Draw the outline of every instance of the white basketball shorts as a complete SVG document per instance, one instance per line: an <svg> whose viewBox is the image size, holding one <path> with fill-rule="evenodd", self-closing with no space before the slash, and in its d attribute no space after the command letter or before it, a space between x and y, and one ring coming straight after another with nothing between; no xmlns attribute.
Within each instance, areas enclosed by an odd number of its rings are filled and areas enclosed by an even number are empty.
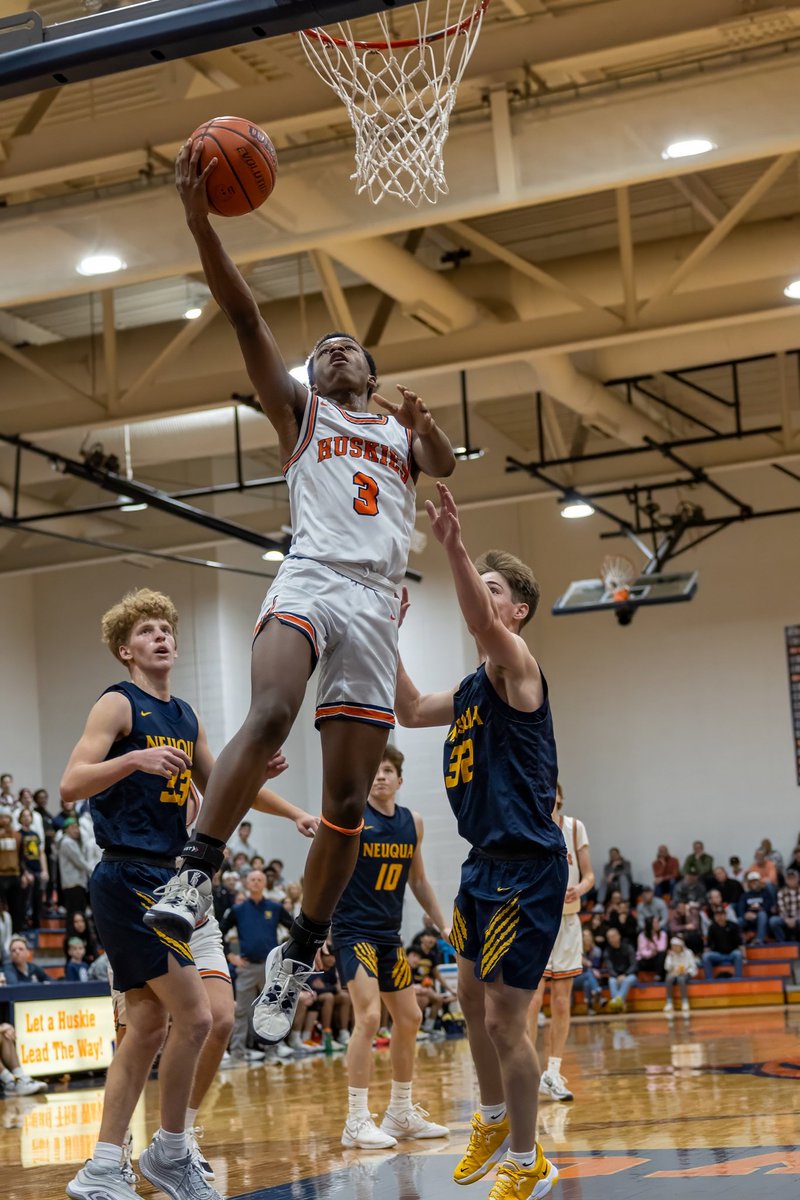
<svg viewBox="0 0 800 1200"><path fill-rule="evenodd" d="M256 625L255 637L271 619L298 630L311 646L313 665L319 664L315 725L332 718L349 719L393 729L400 597L387 589L372 587L315 560L289 557L283 562L266 597Z"/></svg>
<svg viewBox="0 0 800 1200"><path fill-rule="evenodd" d="M579 914L564 914L562 918L559 932L544 974L544 979L554 979L575 977L582 973L582 926Z"/></svg>

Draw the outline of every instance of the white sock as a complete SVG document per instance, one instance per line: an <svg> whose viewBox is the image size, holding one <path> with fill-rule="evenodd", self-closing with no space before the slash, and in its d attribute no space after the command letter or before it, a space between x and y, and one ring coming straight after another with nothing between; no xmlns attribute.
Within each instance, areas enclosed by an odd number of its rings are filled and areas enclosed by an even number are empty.
<svg viewBox="0 0 800 1200"><path fill-rule="evenodd" d="M548 1059L548 1064L546 1069L548 1074L553 1075L560 1075L560 1071L562 1059L551 1056Z"/></svg>
<svg viewBox="0 0 800 1200"><path fill-rule="evenodd" d="M355 1118L369 1117L368 1092L368 1088L358 1088L348 1087L349 1116Z"/></svg>
<svg viewBox="0 0 800 1200"><path fill-rule="evenodd" d="M522 1168L529 1169L535 1164L537 1156L537 1150L535 1145L533 1150L524 1153L507 1151L506 1158Z"/></svg>
<svg viewBox="0 0 800 1200"><path fill-rule="evenodd" d="M190 1131L195 1126L198 1110L197 1108L187 1108L185 1122L185 1127L186 1131Z"/></svg>
<svg viewBox="0 0 800 1200"><path fill-rule="evenodd" d="M158 1133L158 1141L159 1145L166 1157L173 1159L185 1158L188 1153L188 1135L184 1130L179 1133L166 1131L162 1127Z"/></svg>
<svg viewBox="0 0 800 1200"><path fill-rule="evenodd" d="M122 1147L118 1145L98 1141L96 1145L92 1160L97 1166L110 1167L120 1167L122 1160Z"/></svg>
<svg viewBox="0 0 800 1200"><path fill-rule="evenodd" d="M287 1041L288 1045L292 1048L300 1048L303 1044L299 1030L292 1030L289 1035Z"/></svg>
<svg viewBox="0 0 800 1200"><path fill-rule="evenodd" d="M5 1084L12 1083L14 1082L14 1076L9 1070L5 1068L0 1068L0 1081Z"/></svg>
<svg viewBox="0 0 800 1200"><path fill-rule="evenodd" d="M504 1102L494 1105L480 1105L479 1110L481 1119L484 1124L494 1124L499 1123L506 1117L506 1106Z"/></svg>
<svg viewBox="0 0 800 1200"><path fill-rule="evenodd" d="M412 1081L405 1083L392 1080L391 1089L391 1096L389 1106L389 1111L399 1112L404 1111L412 1107Z"/></svg>

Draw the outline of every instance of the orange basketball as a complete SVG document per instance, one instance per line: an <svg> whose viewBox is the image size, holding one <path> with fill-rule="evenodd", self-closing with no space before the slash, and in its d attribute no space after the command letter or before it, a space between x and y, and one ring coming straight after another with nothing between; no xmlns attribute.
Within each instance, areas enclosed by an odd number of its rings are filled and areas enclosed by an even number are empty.
<svg viewBox="0 0 800 1200"><path fill-rule="evenodd" d="M231 217L245 214L257 208L270 196L275 184L277 173L277 156L270 138L259 128L241 117L222 116L208 121L194 131L191 140L200 139L202 144L199 166L201 172L215 156L219 160L205 183L211 210L219 215Z"/></svg>

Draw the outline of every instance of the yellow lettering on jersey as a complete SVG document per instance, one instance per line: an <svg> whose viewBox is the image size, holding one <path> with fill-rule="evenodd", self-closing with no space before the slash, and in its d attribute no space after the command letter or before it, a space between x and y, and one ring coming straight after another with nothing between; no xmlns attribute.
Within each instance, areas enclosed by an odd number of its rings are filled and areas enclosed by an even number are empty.
<svg viewBox="0 0 800 1200"><path fill-rule="evenodd" d="M160 803L177 804L180 808L186 804L189 794L191 783L192 769L190 765L185 771L170 778L166 783L160 796ZM193 761L195 745L193 741L160 735L146 735L146 748L167 745L182 750Z"/></svg>
<svg viewBox="0 0 800 1200"><path fill-rule="evenodd" d="M381 867L376 882L374 890L382 890L391 891L396 890L402 871L402 866L398 863L384 863Z"/></svg>
<svg viewBox="0 0 800 1200"><path fill-rule="evenodd" d="M454 742L458 736L463 734L477 725L483 725L484 723L479 713L479 707L476 705L470 709L466 709L464 713L458 715L447 736L447 741Z"/></svg>
<svg viewBox="0 0 800 1200"><path fill-rule="evenodd" d="M362 847L362 857L366 858L391 859L410 859L414 857L415 846L409 843L377 843L363 842Z"/></svg>

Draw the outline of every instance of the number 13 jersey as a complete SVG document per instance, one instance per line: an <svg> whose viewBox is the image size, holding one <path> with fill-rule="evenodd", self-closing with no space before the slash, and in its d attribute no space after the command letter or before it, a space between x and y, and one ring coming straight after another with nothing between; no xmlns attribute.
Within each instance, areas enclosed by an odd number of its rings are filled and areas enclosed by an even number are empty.
<svg viewBox="0 0 800 1200"><path fill-rule="evenodd" d="M411 435L393 416L349 411L311 391L295 448L285 465L294 531L290 554L326 563L365 569L399 585L406 570L410 537L415 519L415 487L411 471Z"/></svg>

